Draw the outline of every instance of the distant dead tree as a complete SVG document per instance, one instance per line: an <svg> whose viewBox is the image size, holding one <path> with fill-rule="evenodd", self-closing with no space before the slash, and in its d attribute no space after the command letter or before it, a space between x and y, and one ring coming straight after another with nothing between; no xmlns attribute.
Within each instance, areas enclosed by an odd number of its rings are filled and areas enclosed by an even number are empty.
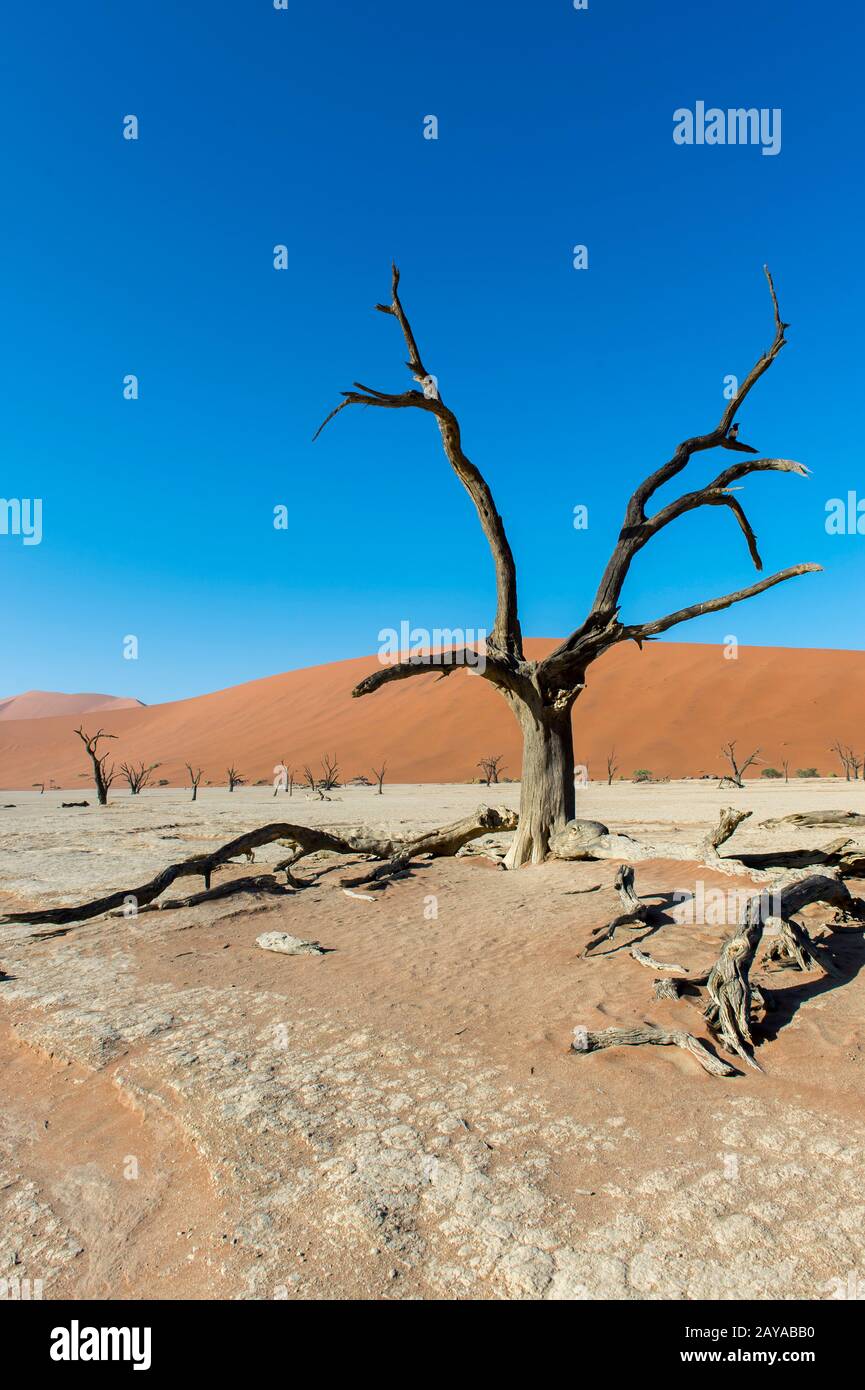
<svg viewBox="0 0 865 1390"><path fill-rule="evenodd" d="M45 782L34 782L34 783L30 785L34 788L38 787L40 790L40 795L44 794L45 788Z"/></svg>
<svg viewBox="0 0 865 1390"><path fill-rule="evenodd" d="M151 775L161 765L157 763L147 766L142 762L133 765L125 762L120 765L120 772L129 785L131 795L138 795L142 789L148 785Z"/></svg>
<svg viewBox="0 0 865 1390"><path fill-rule="evenodd" d="M97 792L98 803L103 806L108 804L108 792L116 776L114 765L107 767L108 753L99 757L98 746L101 740L116 739L117 736L107 733L101 728L93 735L88 735L81 725L75 732L81 739L92 762L94 780Z"/></svg>
<svg viewBox="0 0 865 1390"><path fill-rule="evenodd" d="M730 784L740 788L744 787L743 778L745 771L752 765L759 761L758 755L760 751L758 746L740 766L735 755L736 742L733 741L722 747L721 751L723 756L727 759L731 767L731 772L720 778L718 785Z"/></svg>
<svg viewBox="0 0 865 1390"><path fill-rule="evenodd" d="M236 786L245 784L245 778L232 766L227 769L228 787L229 792L233 792Z"/></svg>
<svg viewBox="0 0 865 1390"><path fill-rule="evenodd" d="M785 783L789 782L789 759L784 759L781 764L783 772Z"/></svg>
<svg viewBox="0 0 865 1390"><path fill-rule="evenodd" d="M839 755L847 782L859 780L859 772L863 765L863 760L857 757L852 747L843 744L837 739L831 746L831 750Z"/></svg>
<svg viewBox="0 0 865 1390"><path fill-rule="evenodd" d="M410 654L409 658L380 667L355 686L353 697L369 695L388 683L435 671L443 678L467 665L497 688L521 726L523 741L521 801L517 833L505 861L509 869L547 858L551 836L575 816L573 705L585 687L588 666L616 644L633 641L639 644L697 616L720 611L795 577L822 568L816 564L796 564L737 591L703 601L648 621L628 623L621 620L622 592L634 557L664 528L696 509L724 507L735 517L756 568L762 569L755 533L732 487L750 474L769 470L807 476L806 467L787 458L752 458L758 451L738 438L737 416L750 393L787 343L772 276L764 267L774 315L774 342L754 363L713 429L679 443L671 458L638 483L627 505L621 530L589 611L571 634L540 662L525 657L518 611L516 566L502 520L485 477L464 452L458 416L443 401L437 379L428 372L399 295L399 270L392 266L391 301L375 308L396 320L406 345L408 368L417 385L400 393L385 392L356 381L319 427L315 438L337 414L352 406L415 410L434 417L447 459L474 504L493 559L498 603L483 655L469 648ZM717 448L739 452L740 459L717 474L707 485L668 500L653 511L647 510L660 489L683 472L695 454ZM525 486L544 489L542 476Z"/></svg>
<svg viewBox="0 0 865 1390"><path fill-rule="evenodd" d="M324 800L324 788L319 783L314 773L309 765L304 765L304 779L311 794L317 794L320 800Z"/></svg>
<svg viewBox="0 0 865 1390"><path fill-rule="evenodd" d="M386 761L383 762L380 768L372 768L373 775L377 783L379 796L383 794L383 784L387 767Z"/></svg>
<svg viewBox="0 0 865 1390"><path fill-rule="evenodd" d="M615 761L616 753L614 746L607 755L606 761L608 785L612 785L615 773L618 769L618 765Z"/></svg>
<svg viewBox="0 0 865 1390"><path fill-rule="evenodd" d="M480 759L477 765L482 769L486 785L498 784L499 778L499 772L504 770L503 763L503 755L489 755Z"/></svg>
<svg viewBox="0 0 865 1390"><path fill-rule="evenodd" d="M186 766L190 779L192 790L192 795L191 799L194 803L197 799L197 793L202 775L202 769L199 767L196 771L188 762Z"/></svg>
<svg viewBox="0 0 865 1390"><path fill-rule="evenodd" d="M321 787L323 791L329 791L339 786L339 768L335 759L326 754L321 757L320 763L322 770Z"/></svg>

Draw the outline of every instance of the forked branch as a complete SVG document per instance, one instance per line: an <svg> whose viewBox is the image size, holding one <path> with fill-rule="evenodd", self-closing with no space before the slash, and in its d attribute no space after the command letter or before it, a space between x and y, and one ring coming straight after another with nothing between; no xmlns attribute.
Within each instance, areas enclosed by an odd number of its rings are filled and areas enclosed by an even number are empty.
<svg viewBox="0 0 865 1390"><path fill-rule="evenodd" d="M670 460L637 486L627 505L624 522L615 547L603 575L590 612L583 625L541 663L538 674L549 690L579 681L585 666L613 643L630 638L640 641L692 618L730 606L800 574L820 570L820 565L794 565L757 584L717 599L684 608L651 623L624 626L618 619L620 597L633 559L646 543L674 520L703 506L722 506L731 511L745 537L755 568L763 568L755 533L741 505L730 491L732 485L749 474L764 471L787 472L807 477L807 469L795 460L772 458L747 458L725 469L705 487L680 496L649 516L645 507L657 490L683 471L695 453L717 447L751 455L758 451L738 440L737 412L753 387L771 365L787 341L771 273L765 268L773 309L776 332L771 346L756 362L712 431L681 442Z"/></svg>

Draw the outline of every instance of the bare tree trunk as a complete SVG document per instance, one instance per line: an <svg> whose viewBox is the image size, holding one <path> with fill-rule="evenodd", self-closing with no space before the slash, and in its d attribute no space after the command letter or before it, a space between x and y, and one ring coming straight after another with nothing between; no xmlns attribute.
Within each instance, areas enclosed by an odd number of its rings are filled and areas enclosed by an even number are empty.
<svg viewBox="0 0 865 1390"><path fill-rule="evenodd" d="M560 830L575 816L574 755L570 708L559 710L541 704L531 708L517 697L508 697L523 730L523 751L519 824L514 841L505 861L507 868L543 862L548 854L551 835Z"/></svg>

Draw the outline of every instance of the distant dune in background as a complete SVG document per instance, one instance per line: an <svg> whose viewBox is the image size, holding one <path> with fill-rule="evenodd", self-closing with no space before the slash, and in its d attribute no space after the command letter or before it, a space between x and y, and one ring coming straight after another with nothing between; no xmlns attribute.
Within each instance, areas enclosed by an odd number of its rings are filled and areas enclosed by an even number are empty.
<svg viewBox="0 0 865 1390"><path fill-rule="evenodd" d="M204 768L203 780L222 785L231 762L249 782L272 777L274 765L283 758L300 771L306 762L317 768L322 753L335 754L343 777L350 778L387 759L387 779L396 782L467 782L480 774L476 764L483 754L504 754L506 777L520 777L520 732L501 696L482 678L458 671L442 682L433 674L412 677L354 701L350 689L378 664L373 656L285 673L186 700L147 707L105 696L55 696L33 692L10 703L31 716L17 719L0 708L0 786L19 789L52 777L61 786L83 788L90 766L74 730L86 713L85 728L102 726L119 737L109 748L116 759L161 763L159 775L178 785L186 779L185 762ZM787 757L791 770L814 765L824 775L841 769L829 747L836 738L865 750L865 652L741 647L737 661L725 659L720 645L647 643L641 652L633 643L616 646L588 670L588 686L574 708L576 756L596 779L605 776L605 754L615 745L620 775L630 776L637 767L674 778L724 771L719 745L734 738L743 754L760 745L765 761L777 767ZM47 714L43 701L105 701L98 706L65 705L62 713ZM526 654L537 659L557 645L551 640L528 640Z"/></svg>
<svg viewBox="0 0 865 1390"><path fill-rule="evenodd" d="M67 694L58 692L32 690L22 694L0 700L0 721L38 719L64 715L76 715L91 712L101 712L129 708L144 708L139 700L94 693Z"/></svg>

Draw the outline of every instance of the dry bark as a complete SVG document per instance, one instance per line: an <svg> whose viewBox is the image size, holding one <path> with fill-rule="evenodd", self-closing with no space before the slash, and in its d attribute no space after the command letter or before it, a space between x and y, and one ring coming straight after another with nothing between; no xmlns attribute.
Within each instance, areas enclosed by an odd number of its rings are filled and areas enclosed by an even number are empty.
<svg viewBox="0 0 865 1390"><path fill-rule="evenodd" d="M381 667L358 684L352 695L360 698L392 682L435 671L441 679L468 662L500 691L520 724L524 736L520 823L506 861L509 868L546 859L552 836L564 829L575 813L572 707L585 686L587 667L614 644L632 640L638 644L704 613L720 611L821 566L797 564L740 590L687 607L650 621L625 625L619 618L622 590L634 557L652 538L679 517L703 507L725 507L743 532L754 567L763 568L753 529L731 488L746 476L762 470L807 475L804 466L789 459L752 457L758 451L739 440L736 416L750 392L787 343L771 274L765 269L774 312L775 332L771 347L758 358L713 430L680 443L670 460L641 481L628 502L621 531L587 616L563 643L539 663L525 658L518 612L516 568L507 535L486 480L464 452L458 416L443 402L437 380L428 373L399 296L399 271L393 265L390 303L375 306L398 322L408 351L408 369L421 388L392 394L355 382L316 433L348 406L419 410L435 418L447 459L472 500L492 555L496 580L497 608L481 665L472 649L431 653ZM707 486L674 498L652 514L646 508L656 492L685 469L695 453L721 448L749 456L721 471Z"/></svg>
<svg viewBox="0 0 865 1390"><path fill-rule="evenodd" d="M675 1045L687 1051L694 1056L704 1070L715 1076L735 1076L735 1069L713 1054L701 1040L682 1030L666 1030L650 1025L640 1027L626 1028L611 1028L599 1031L580 1031L579 1036L572 1045L571 1050L577 1053L586 1053L616 1046L663 1045Z"/></svg>

